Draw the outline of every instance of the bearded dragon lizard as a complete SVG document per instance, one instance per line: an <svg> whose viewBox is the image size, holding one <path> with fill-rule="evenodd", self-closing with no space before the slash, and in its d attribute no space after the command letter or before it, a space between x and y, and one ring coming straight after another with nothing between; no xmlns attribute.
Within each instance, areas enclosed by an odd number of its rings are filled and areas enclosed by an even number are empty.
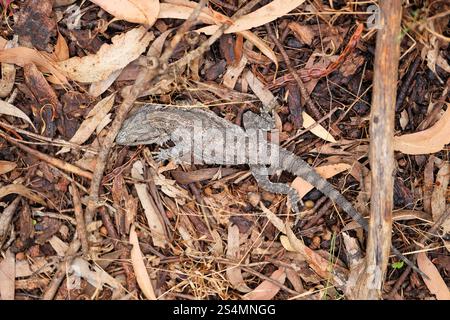
<svg viewBox="0 0 450 320"><path fill-rule="evenodd" d="M297 202L301 200L296 190L286 184L271 182L268 176L279 170L287 171L304 179L339 206L354 220L359 223L364 230L368 231L368 223L356 210L348 200L301 158L294 154L265 139L264 132L270 130L271 125L267 119L248 110L243 116L244 129L220 117L210 110L202 108L170 106L161 106L150 104L141 107L126 120L116 138L117 144L130 146L146 144L156 144L161 146L171 140L175 145L167 149L160 150L157 159L162 160L172 159L178 162L196 163L222 165L233 165L246 164L250 166L251 171L257 182L262 188L270 192L287 195L294 211L298 211ZM400 253L396 248L392 247L392 252L417 272L422 273L414 264Z"/></svg>

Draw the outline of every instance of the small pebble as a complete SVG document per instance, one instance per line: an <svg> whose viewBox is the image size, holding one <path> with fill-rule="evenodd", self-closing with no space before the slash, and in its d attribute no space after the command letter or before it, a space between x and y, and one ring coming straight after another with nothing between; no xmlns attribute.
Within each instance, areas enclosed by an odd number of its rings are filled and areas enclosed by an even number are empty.
<svg viewBox="0 0 450 320"><path fill-rule="evenodd" d="M315 204L314 201L310 200L308 200L304 202L304 204L305 208L310 209L312 209L313 208Z"/></svg>

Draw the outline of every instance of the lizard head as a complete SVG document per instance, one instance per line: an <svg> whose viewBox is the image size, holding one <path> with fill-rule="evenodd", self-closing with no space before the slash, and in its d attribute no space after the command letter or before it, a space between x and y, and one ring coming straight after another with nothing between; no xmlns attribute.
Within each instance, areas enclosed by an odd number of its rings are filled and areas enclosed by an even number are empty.
<svg viewBox="0 0 450 320"><path fill-rule="evenodd" d="M131 146L145 144L156 144L161 145L170 139L170 135L174 128L170 124L162 108L154 105L147 105L128 117L124 122L116 138L116 143L120 145L126 145Z"/></svg>

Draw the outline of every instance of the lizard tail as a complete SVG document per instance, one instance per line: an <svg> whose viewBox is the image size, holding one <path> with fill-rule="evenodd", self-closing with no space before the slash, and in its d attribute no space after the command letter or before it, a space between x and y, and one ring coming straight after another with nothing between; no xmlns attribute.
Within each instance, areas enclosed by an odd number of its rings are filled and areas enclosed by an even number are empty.
<svg viewBox="0 0 450 320"><path fill-rule="evenodd" d="M280 164L282 169L302 178L320 191L339 206L366 231L368 231L368 222L354 209L353 205L324 178L317 173L312 167L299 157L289 151L281 149L280 152ZM399 252L395 247L391 246L391 249L394 254L402 260L415 271L428 278L424 273L415 266L415 264Z"/></svg>
<svg viewBox="0 0 450 320"><path fill-rule="evenodd" d="M364 230L368 231L368 222L354 209L353 205L324 178L317 173L312 167L299 157L288 151L284 150L280 150L280 157L281 167L292 174L300 177L311 184L314 187L320 191L340 207L354 220L359 223Z"/></svg>

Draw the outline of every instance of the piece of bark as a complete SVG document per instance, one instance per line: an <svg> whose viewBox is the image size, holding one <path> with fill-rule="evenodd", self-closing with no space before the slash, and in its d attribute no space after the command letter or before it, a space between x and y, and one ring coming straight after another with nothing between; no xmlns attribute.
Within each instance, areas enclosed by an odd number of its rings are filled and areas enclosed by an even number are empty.
<svg viewBox="0 0 450 320"><path fill-rule="evenodd" d="M18 18L14 27L15 31L19 36L19 42L25 46L33 46L40 50L45 50L51 53L51 48L49 44L51 37L56 36L56 21L52 13L52 6L53 4L51 0L27 0L25 4L21 5L21 9L18 14Z"/></svg>

